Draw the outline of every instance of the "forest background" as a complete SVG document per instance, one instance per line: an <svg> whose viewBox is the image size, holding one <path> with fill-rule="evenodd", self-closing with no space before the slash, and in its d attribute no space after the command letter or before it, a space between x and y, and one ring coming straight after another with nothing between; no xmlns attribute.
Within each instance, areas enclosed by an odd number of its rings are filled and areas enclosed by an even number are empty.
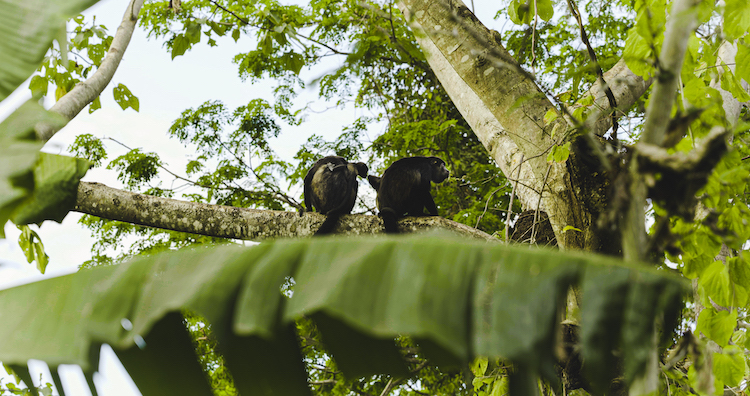
<svg viewBox="0 0 750 396"><path fill-rule="evenodd" d="M512 0L503 11L511 19L498 32L466 28L478 24L464 7L453 5L453 14L415 12L415 20L442 19L452 30L436 24L416 40L422 46L437 45L454 69L485 103L474 107L462 101L468 88L449 78L437 52L420 52L410 30L395 18L395 4L312 2L310 15L302 9L270 2L256 4L201 2L146 3L140 23L164 43L171 57L181 57L205 37L229 35L236 41L245 33L258 39L255 49L236 56L241 76L253 80L270 75L278 85L271 100L252 100L236 108L212 101L192 106L170 125L169 132L184 143L196 143L184 175L160 184L155 177L161 171L176 173L155 154L136 149L116 158L105 150L103 143L122 144L96 136L80 136L70 151L100 167L107 158L125 188L154 196L180 196L195 202L291 211L300 207L299 194L289 190L318 156L333 153L367 161L376 174L390 161L407 155L436 154L446 158L454 178L434 189L441 215L507 241L511 218L522 209L533 209L530 242L599 252L652 262L661 270L658 283L642 285L628 277L606 281L622 282L643 301L587 291L585 276L583 298L625 305L624 315L583 330L583 345L591 347L601 332L609 332L635 360L625 360L625 379L633 392L653 391L718 393L744 391L749 265L742 253L750 232L744 195L748 175L745 152L748 52L744 39L750 26L750 6L741 1L711 2L675 1L670 15L666 2L583 3L585 18L577 19L580 5L539 0L532 3ZM545 374L549 350L536 359L532 351L508 357L522 360L512 371L503 361L478 358L471 367L471 387L462 376L428 369L422 356L412 356L408 339L399 341L420 380L379 377L350 382L338 378L335 366L314 342L306 346L313 385L336 392L420 392L415 386L429 387L431 393L505 392L510 373ZM92 258L83 267L105 266L138 256L151 264L150 254L182 247L220 243L217 233L198 236L87 217L82 221L96 237ZM101 60L110 40L106 32L77 16L69 36L71 48L43 60L42 75L30 79L31 92L54 95L61 103ZM298 125L305 121L292 100L307 84L318 84L320 96L359 107L356 119L339 138L310 138L294 156L296 163L285 162L272 149L284 123ZM665 332L662 368L643 328L658 312L643 312L635 333L626 319L635 306L655 297L668 316L674 313L666 273L675 268L694 281L695 298L688 298L677 333ZM232 392L231 380L210 343L197 343L215 392ZM593 274L604 259L559 253L516 253L548 268L558 260L578 260ZM29 259L45 272L48 260L32 228L22 228L21 242ZM311 82L299 77L304 68L328 58L344 58L339 69ZM251 239L293 234L283 227L251 226L232 236ZM140 110L141 102L125 84L111 86L118 106ZM588 378L595 388L617 374L615 357L593 354L588 362L601 357L607 369ZM293 224L303 237L319 217L283 218L280 225ZM375 217L352 216L348 231L364 232ZM549 214L554 237L537 235L546 221L537 209L541 204ZM408 220L418 224L467 230L453 223L435 220ZM541 279L568 285L568 276L541 271ZM526 296L506 295L505 304L529 307ZM97 203L87 207L80 194L75 210L100 214ZM316 332L302 320L296 327L304 338ZM455 38L480 43L476 47L445 44ZM43 140L55 133L54 127L36 127ZM191 330L200 333L206 324L192 317ZM372 203L364 199L359 210L373 215ZM101 187L82 182L90 195L101 192ZM654 219L651 235L646 239L646 217ZM570 319L576 320L576 304L568 304ZM374 139L368 135L373 127L385 132ZM102 105L98 98L89 105L92 112ZM548 344L551 334L543 333L538 340ZM74 60L83 49L90 59ZM687 331L695 324L700 340ZM583 303L584 313L600 312ZM41 156L42 169L53 159ZM539 383L544 393L555 385ZM472 68L462 69L461 63L471 60ZM467 242L458 251L475 249ZM171 228L195 233L197 228ZM284 214L260 214L281 219ZM87 272L69 279L85 279Z"/></svg>

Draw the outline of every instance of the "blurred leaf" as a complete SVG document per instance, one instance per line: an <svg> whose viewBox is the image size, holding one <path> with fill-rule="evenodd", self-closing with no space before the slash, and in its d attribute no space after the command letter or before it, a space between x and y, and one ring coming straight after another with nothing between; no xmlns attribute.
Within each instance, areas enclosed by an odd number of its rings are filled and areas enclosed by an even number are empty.
<svg viewBox="0 0 750 396"><path fill-rule="evenodd" d="M718 312L711 308L707 308L700 312L697 323L696 331L702 332L705 336L714 341L722 347L726 347L737 323L737 312L719 311Z"/></svg>
<svg viewBox="0 0 750 396"><path fill-rule="evenodd" d="M124 361L144 395L165 393L165 384L182 394L205 394L205 385L195 366L194 348L181 336L168 337L181 328L176 311L187 309L204 317L211 324L241 393L309 394L301 353L289 326L303 315L314 320L342 372L361 375L381 372L400 372L403 362L392 341L398 334L413 337L425 354L439 364L467 363L475 355L508 358L525 369L510 382L512 392L537 374L554 375L555 359L553 349L559 307L564 304L568 288L583 278L585 326L598 325L589 318L606 316L608 325L621 327L624 334L653 328L656 316L674 316L681 308L661 302L665 291L668 296L687 290L679 279L596 255L491 245L430 235L425 237L373 238L336 238L266 243L249 249L232 246L153 255L114 267L105 267L0 291L0 338L13 341L0 343L0 361L21 366L30 358L45 360L53 367L63 363L76 363L89 370L99 348L89 348L103 342L110 344ZM615 272L622 274L615 282L641 296L642 302L599 286ZM636 358L652 349L637 337L623 337L621 350L647 351L628 354ZM291 276L296 282L291 300L281 293L281 285ZM650 307L637 323L632 320L632 311ZM589 352L589 358L600 362L599 352ZM28 302L33 301L36 309L29 311ZM583 348L593 348L584 338Z"/></svg>
<svg viewBox="0 0 750 396"><path fill-rule="evenodd" d="M34 191L18 208L13 214L12 219L15 224L23 224L40 223L45 220L53 220L60 223L71 209L75 207L80 179L84 176L89 168L89 162L82 159L45 153L39 153L38 160L34 167Z"/></svg>
<svg viewBox="0 0 750 396"><path fill-rule="evenodd" d="M48 112L33 99L28 101L21 106L0 124L0 237L4 238L3 228L7 221L21 204L35 190L35 177L32 169L37 159L39 150L43 144L37 138L34 127L37 123L48 123L56 127L62 127L67 121L58 114Z"/></svg>
<svg viewBox="0 0 750 396"><path fill-rule="evenodd" d="M37 268L43 275L45 272L49 256L45 253L43 244L39 235L28 226L27 225L17 226L22 232L19 238L19 245L24 253L28 263L37 262Z"/></svg>
<svg viewBox="0 0 750 396"><path fill-rule="evenodd" d="M698 285L701 292L701 296L705 299L710 298L719 305L727 307L732 305L732 286L728 271L723 262L717 260L707 267L699 279ZM709 302L707 305L710 306Z"/></svg>
<svg viewBox="0 0 750 396"><path fill-rule="evenodd" d="M745 372L745 358L742 350L736 346L730 346L724 348L722 352L713 354L713 372L716 378L721 381L726 385L730 387L735 387L743 380Z"/></svg>
<svg viewBox="0 0 750 396"><path fill-rule="evenodd" d="M99 0L26 0L22 1L0 1L0 24L3 28L0 34L0 59L4 60L0 70L0 101L3 100L36 70L61 28L64 28L66 20L96 3Z"/></svg>
<svg viewBox="0 0 750 396"><path fill-rule="evenodd" d="M750 101L750 94L742 87L741 83L737 78L731 71L728 66L724 66L724 72L721 76L721 85L722 89L728 91L740 102L745 102Z"/></svg>
<svg viewBox="0 0 750 396"><path fill-rule="evenodd" d="M741 37L750 29L750 4L745 0L726 0L725 4L724 21L724 32L728 35L730 40Z"/></svg>

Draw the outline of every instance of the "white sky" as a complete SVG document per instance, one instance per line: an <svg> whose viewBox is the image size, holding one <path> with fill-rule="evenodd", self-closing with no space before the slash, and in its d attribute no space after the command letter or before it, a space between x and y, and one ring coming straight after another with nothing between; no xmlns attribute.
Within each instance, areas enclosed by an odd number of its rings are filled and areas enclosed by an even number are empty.
<svg viewBox="0 0 750 396"><path fill-rule="evenodd" d="M45 145L44 151L64 154L77 135L88 133L101 138L111 137L131 147L156 152L174 173L183 174L190 152L176 140L168 138L166 132L173 121L186 109L196 107L208 100L220 100L231 110L256 98L263 98L273 104L273 81L254 83L241 81L232 60L235 55L253 48L252 40L243 37L236 43L229 37L215 38L219 44L216 48L205 45L205 40L184 55L172 60L161 40L148 41L142 28L136 30L122 61L112 81L101 96L102 108L90 115L85 109ZM0 241L0 289L47 278L75 272L80 264L91 258L90 250L94 241L89 231L77 223L82 214L71 212L60 225L47 220L41 227L32 226L39 234L50 258L46 274L39 274L34 264L27 264L17 241L20 232L10 223L5 225L6 239ZM363 113L349 107L308 115L301 126L291 126L281 123L283 133L272 142L272 147L282 159L290 161L300 146L312 134L322 135L329 140L334 138L347 126ZM139 395L110 348L105 346L96 383L100 395ZM114 34L129 0L103 0L84 13L87 17L93 15ZM60 371L68 394L77 395L90 394L78 366L66 366ZM140 113L129 108L123 112L113 99L112 87L124 83L140 100ZM0 105L0 120L4 118L31 96L26 83ZM95 169L89 171L83 180L100 182L115 188L122 187L114 171ZM477 16L491 27L499 24L491 20L500 4L490 1L476 2ZM36 382L41 372L44 382L52 382L46 365L40 362L31 362L32 376ZM112 142L105 142L110 160L126 153L125 149ZM317 99L315 88L301 92L297 106ZM320 68L303 76L308 83L327 70ZM367 132L373 138L382 132L378 125ZM8 378L0 365L0 379L7 383ZM328 106L319 101L314 108L322 110ZM291 191L296 196L300 191Z"/></svg>

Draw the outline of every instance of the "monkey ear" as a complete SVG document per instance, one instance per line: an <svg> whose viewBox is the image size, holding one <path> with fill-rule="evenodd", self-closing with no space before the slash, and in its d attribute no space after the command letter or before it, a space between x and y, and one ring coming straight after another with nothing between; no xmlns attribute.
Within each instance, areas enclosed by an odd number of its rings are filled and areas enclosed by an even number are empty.
<svg viewBox="0 0 750 396"><path fill-rule="evenodd" d="M367 176L369 169L367 165L361 162L359 162L355 164L357 168L359 176L364 178L367 177Z"/></svg>

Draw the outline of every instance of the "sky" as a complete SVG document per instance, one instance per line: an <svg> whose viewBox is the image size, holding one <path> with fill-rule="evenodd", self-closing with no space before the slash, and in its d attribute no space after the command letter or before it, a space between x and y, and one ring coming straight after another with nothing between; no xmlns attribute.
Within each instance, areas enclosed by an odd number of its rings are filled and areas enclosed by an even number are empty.
<svg viewBox="0 0 750 396"><path fill-rule="evenodd" d="M77 135L88 133L101 138L113 138L133 148L139 147L146 152L157 152L170 170L183 175L186 163L194 151L167 137L166 131L185 109L196 107L208 100L220 100L230 109L246 104L252 99L263 98L273 104L273 81L247 82L239 78L237 68L231 61L235 55L253 48L252 40L243 37L236 43L230 37L218 38L216 48L201 44L173 61L160 40L147 40L145 31L137 28L114 77L101 96L102 108L90 115L86 108L44 146L43 151L58 154L69 154L66 150ZM95 243L89 231L77 223L82 214L70 212L61 224L49 221L38 227L32 226L40 235L50 259L46 273L41 275L33 264L27 264L17 241L20 233L11 223L5 224L6 240L0 240L0 289L75 272L80 264L91 258L91 246ZM349 106L318 113L310 113L303 124L296 126L282 125L280 137L272 141L272 147L283 160L291 161L299 146L314 133L332 139L363 113ZM109 347L104 346L99 376L95 378L100 395L135 395L139 394ZM88 19L92 14L114 34L129 0L103 0L85 12ZM62 366L61 371L62 380L69 395L90 395L78 366ZM113 99L112 88L121 82L140 100L140 111L122 110ZM27 82L0 105L0 121L31 97ZM92 168L82 180L102 183L115 188L122 188L114 171ZM497 4L475 1L476 13L489 27L500 28L490 18L495 15ZM318 101L314 87L302 92L296 103L297 107L312 101L315 109L322 110L332 105ZM30 366L35 381L42 374L43 382L52 382L45 363L33 361ZM112 142L107 142L109 160L126 153L125 149ZM308 83L327 71L324 67L307 73L305 79ZM373 138L380 133L379 125L367 132ZM8 378L0 365L0 380L7 382ZM45 104L48 109L53 103L48 99ZM169 186L171 178L165 178L165 185ZM293 195L298 196L301 192L292 190ZM331 63L330 70L336 67L336 63Z"/></svg>

